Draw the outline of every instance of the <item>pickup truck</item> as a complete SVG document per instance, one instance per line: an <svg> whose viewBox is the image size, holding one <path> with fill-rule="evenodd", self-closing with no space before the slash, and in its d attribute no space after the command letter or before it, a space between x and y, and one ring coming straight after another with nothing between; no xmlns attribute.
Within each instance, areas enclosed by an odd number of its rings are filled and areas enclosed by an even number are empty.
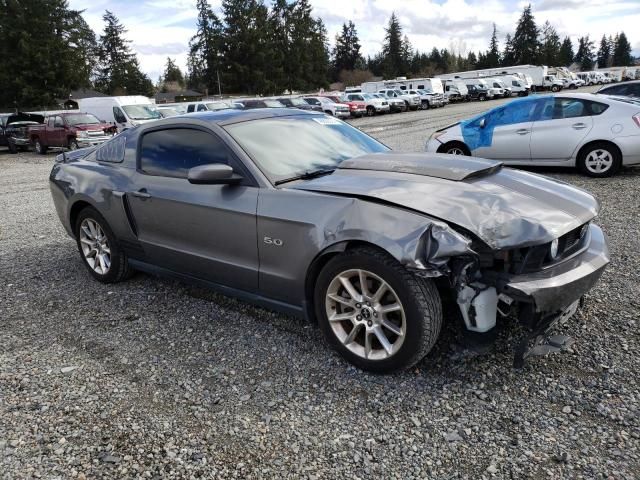
<svg viewBox="0 0 640 480"><path fill-rule="evenodd" d="M337 95L324 95L334 102L348 105L351 116L359 118L367 114L366 103L363 101L348 100Z"/></svg>
<svg viewBox="0 0 640 480"><path fill-rule="evenodd" d="M341 103L337 103L330 99L324 96L307 96L302 98L311 105L320 106L325 113L335 116L339 118L349 118L351 115L350 110L348 105Z"/></svg>
<svg viewBox="0 0 640 480"><path fill-rule="evenodd" d="M65 113L52 114L45 118L45 123L41 125L34 125L29 127L29 138L37 153L45 154L49 147L65 147L71 150L98 145L112 138L116 131L115 125L103 122L93 115L85 113Z"/></svg>
<svg viewBox="0 0 640 480"><path fill-rule="evenodd" d="M0 115L0 146L7 146L11 153L17 153L18 150L25 150L30 146L29 133L29 128L33 125L42 124L44 121L44 116L37 114L23 113L20 112L12 114L4 114Z"/></svg>
<svg viewBox="0 0 640 480"><path fill-rule="evenodd" d="M405 110L417 110L421 105L421 98L417 95L411 95L407 92L399 89L382 89L377 92L384 95L389 99L393 99L395 98L403 100L405 104Z"/></svg>
<svg viewBox="0 0 640 480"><path fill-rule="evenodd" d="M388 113L390 110L390 106L387 100L382 98L378 98L372 94L357 92L352 93L346 92L343 98L345 102L363 102L365 106L366 115L371 116L378 114Z"/></svg>

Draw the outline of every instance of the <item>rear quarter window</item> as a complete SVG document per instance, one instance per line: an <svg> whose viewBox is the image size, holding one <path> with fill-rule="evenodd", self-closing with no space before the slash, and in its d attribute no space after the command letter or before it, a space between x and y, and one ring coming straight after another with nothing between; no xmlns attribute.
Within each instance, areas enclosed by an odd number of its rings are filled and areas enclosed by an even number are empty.
<svg viewBox="0 0 640 480"><path fill-rule="evenodd" d="M606 111L609 107L609 105L602 103L593 101L589 101L591 102L588 102L588 109L593 117L601 114Z"/></svg>
<svg viewBox="0 0 640 480"><path fill-rule="evenodd" d="M97 161L104 162L119 163L123 162L125 154L126 137L123 135L119 135L101 145L95 152L95 158Z"/></svg>

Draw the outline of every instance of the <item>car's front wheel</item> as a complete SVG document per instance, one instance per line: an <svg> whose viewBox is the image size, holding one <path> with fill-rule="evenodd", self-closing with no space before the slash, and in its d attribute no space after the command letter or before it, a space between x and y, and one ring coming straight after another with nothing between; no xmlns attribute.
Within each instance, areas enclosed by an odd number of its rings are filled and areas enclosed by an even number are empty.
<svg viewBox="0 0 640 480"><path fill-rule="evenodd" d="M120 247L114 234L105 219L98 211L91 207L86 207L78 215L75 225L75 232L78 248L85 265L93 277L104 283L114 283L124 280L130 276L131 272L126 254Z"/></svg>
<svg viewBox="0 0 640 480"><path fill-rule="evenodd" d="M42 144L39 139L40 138L36 138L34 141L34 146L35 152L42 155L46 154L47 150L47 147L43 145Z"/></svg>
<svg viewBox="0 0 640 480"><path fill-rule="evenodd" d="M471 154L467 146L462 143L458 142L450 142L443 145L438 149L438 153L443 153L447 154L456 155L470 156Z"/></svg>
<svg viewBox="0 0 640 480"><path fill-rule="evenodd" d="M332 258L322 270L316 283L315 298L316 311L321 328L331 345L348 361L361 369L381 373L389 372L413 366L431 350L439 335L442 322L441 302L438 291L431 280L418 278L410 273L394 259L383 251L368 247L351 250Z"/></svg>
<svg viewBox="0 0 640 480"><path fill-rule="evenodd" d="M620 168L622 161L620 153L615 147L607 143L595 143L580 151L577 161L577 166L581 172L591 177L608 177L616 173Z"/></svg>

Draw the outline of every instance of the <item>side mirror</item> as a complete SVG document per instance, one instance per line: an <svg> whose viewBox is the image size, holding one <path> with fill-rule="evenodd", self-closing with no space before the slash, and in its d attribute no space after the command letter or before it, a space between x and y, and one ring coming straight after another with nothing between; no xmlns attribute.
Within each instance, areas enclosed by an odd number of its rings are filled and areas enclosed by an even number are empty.
<svg viewBox="0 0 640 480"><path fill-rule="evenodd" d="M482 118L479 123L479 127L482 129L485 128L486 124L486 119L484 118Z"/></svg>
<svg viewBox="0 0 640 480"><path fill-rule="evenodd" d="M211 185L222 184L237 184L242 180L242 176L234 174L233 168L226 164L216 163L212 164L203 165L191 168L188 172L188 181L193 184L207 184Z"/></svg>

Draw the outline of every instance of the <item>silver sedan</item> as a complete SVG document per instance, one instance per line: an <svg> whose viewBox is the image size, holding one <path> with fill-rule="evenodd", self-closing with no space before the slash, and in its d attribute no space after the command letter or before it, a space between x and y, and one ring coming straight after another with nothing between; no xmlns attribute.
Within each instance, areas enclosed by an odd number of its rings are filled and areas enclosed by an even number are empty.
<svg viewBox="0 0 640 480"><path fill-rule="evenodd" d="M425 150L432 152L467 155L499 160L510 165L562 166L576 167L587 176L604 177L613 175L624 165L640 164L640 102L628 99L577 93L530 97L513 101L468 119L436 131L428 140Z"/></svg>

